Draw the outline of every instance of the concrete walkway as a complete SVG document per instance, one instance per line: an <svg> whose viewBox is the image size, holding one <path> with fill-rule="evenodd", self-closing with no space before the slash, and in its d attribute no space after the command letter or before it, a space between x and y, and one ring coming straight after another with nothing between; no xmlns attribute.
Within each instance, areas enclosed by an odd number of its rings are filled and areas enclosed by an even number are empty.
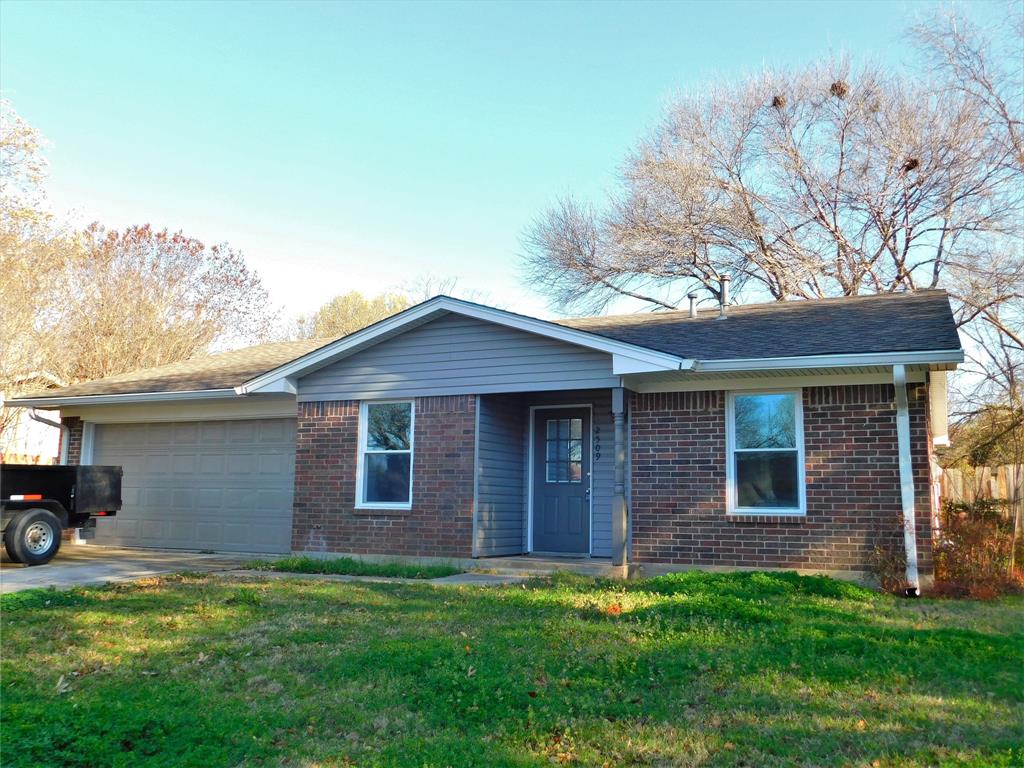
<svg viewBox="0 0 1024 768"><path fill-rule="evenodd" d="M186 551L127 549L64 543L56 558L46 565L30 567L10 562L5 553L0 561L0 593L10 593L37 588L69 589L74 587L126 581L181 572L199 572L234 578L253 579L295 579L325 581L391 582L417 584L491 586L520 583L527 578L526 574L497 574L468 572L435 579L418 579L330 574L307 574L245 569L240 567L254 559L268 560L275 556L257 555L202 554Z"/></svg>
<svg viewBox="0 0 1024 768"><path fill-rule="evenodd" d="M189 571L196 572L214 572L235 569L257 556L247 555L203 554L185 551L124 549L64 543L56 558L45 565L29 567L11 562L5 555L0 562L0 593L10 593L28 589L50 587L65 589L79 586L128 581L164 574Z"/></svg>

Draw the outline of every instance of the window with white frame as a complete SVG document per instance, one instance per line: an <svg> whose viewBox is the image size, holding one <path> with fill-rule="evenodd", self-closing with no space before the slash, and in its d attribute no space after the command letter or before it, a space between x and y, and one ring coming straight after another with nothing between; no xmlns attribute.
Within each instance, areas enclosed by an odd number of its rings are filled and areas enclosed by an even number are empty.
<svg viewBox="0 0 1024 768"><path fill-rule="evenodd" d="M414 412L413 403L409 401L396 402L364 402L361 407L360 424L360 450L358 466L357 507L407 508L411 505Z"/></svg>
<svg viewBox="0 0 1024 768"><path fill-rule="evenodd" d="M802 514L804 510L804 494L802 400L800 391L772 392L729 393L727 441L728 445L728 478L729 512L736 514Z"/></svg>

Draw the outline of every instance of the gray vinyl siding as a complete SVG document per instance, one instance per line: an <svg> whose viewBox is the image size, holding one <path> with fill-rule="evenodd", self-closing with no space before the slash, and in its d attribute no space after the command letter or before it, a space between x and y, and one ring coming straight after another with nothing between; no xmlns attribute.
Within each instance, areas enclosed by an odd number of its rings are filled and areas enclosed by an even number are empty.
<svg viewBox="0 0 1024 768"><path fill-rule="evenodd" d="M298 382L298 401L303 402L325 400L362 399L600 388L616 386L619 380L613 375L611 355L472 318L449 314L382 342L303 377Z"/></svg>
<svg viewBox="0 0 1024 768"><path fill-rule="evenodd" d="M530 432L530 407L566 404L592 405L594 458L592 465L592 557L611 557L611 519L614 484L614 426L611 416L611 390L594 390L481 396L479 408L476 551L479 556L509 555L528 551L528 507Z"/></svg>
<svg viewBox="0 0 1024 768"><path fill-rule="evenodd" d="M477 520L475 550L478 556L489 556L524 553L525 487L524 483L525 455L520 449L526 425L523 406L519 395L483 395L479 401L478 457L477 478Z"/></svg>

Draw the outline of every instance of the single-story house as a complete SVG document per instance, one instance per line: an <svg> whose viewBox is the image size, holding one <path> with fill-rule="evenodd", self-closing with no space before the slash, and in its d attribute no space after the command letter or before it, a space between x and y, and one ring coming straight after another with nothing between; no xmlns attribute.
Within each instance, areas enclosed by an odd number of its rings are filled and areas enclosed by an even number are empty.
<svg viewBox="0 0 1024 768"><path fill-rule="evenodd" d="M864 573L877 536L904 529L911 581L930 572L934 497L930 475L933 446L946 440L946 374L964 359L948 298L944 291L921 292L546 321L441 295L341 339L267 344L56 389L10 401L10 405L60 410L67 461L124 466L124 508L116 518L99 521L98 543L224 551L322 553L456 560L531 553L600 559L647 573L690 567L791 568L856 576Z"/></svg>

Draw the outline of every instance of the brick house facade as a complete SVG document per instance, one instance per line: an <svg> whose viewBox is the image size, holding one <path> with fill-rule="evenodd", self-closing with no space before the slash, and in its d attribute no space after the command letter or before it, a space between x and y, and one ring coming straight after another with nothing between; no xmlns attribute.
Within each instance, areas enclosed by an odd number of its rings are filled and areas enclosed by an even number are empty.
<svg viewBox="0 0 1024 768"><path fill-rule="evenodd" d="M126 466L126 508L96 529L101 543L257 552L298 552L450 559L530 554L601 558L622 572L699 567L793 568L850 574L866 572L875 542L900 538L907 517L915 521L919 568L907 563L908 585L931 573L931 444L946 441L946 375L964 358L949 301L943 292L733 306L717 311L655 313L548 321L441 296L328 344L319 339L263 345L12 401L25 407L60 408L68 428L69 461L91 457Z"/></svg>
<svg viewBox="0 0 1024 768"><path fill-rule="evenodd" d="M355 508L359 405L358 401L331 401L299 404L296 456L296 486L293 523L293 549L299 551L460 558L471 557L473 518L475 403L475 396L416 397L412 503L410 510L368 510Z"/></svg>
<svg viewBox="0 0 1024 768"><path fill-rule="evenodd" d="M870 553L879 536L903 530L894 394L891 384L803 388L807 516L728 515L726 508L726 416L724 391L636 394L632 397L632 541L634 562L694 566L762 567L867 572ZM909 390L918 547L921 573L931 571L931 519L926 386L918 385Z"/></svg>
<svg viewBox="0 0 1024 768"><path fill-rule="evenodd" d="M640 565L787 568L858 573L869 570L869 556L878 537L901 530L902 522L894 397L892 384L803 388L807 516L729 515L726 509L726 391L633 394L630 401L631 457L631 560ZM417 397L412 510L362 510L355 507L359 401L334 401L299 404L293 543L295 551L453 558L470 558L473 518L474 396ZM920 569L924 575L931 571L927 388L919 384L909 389Z"/></svg>

